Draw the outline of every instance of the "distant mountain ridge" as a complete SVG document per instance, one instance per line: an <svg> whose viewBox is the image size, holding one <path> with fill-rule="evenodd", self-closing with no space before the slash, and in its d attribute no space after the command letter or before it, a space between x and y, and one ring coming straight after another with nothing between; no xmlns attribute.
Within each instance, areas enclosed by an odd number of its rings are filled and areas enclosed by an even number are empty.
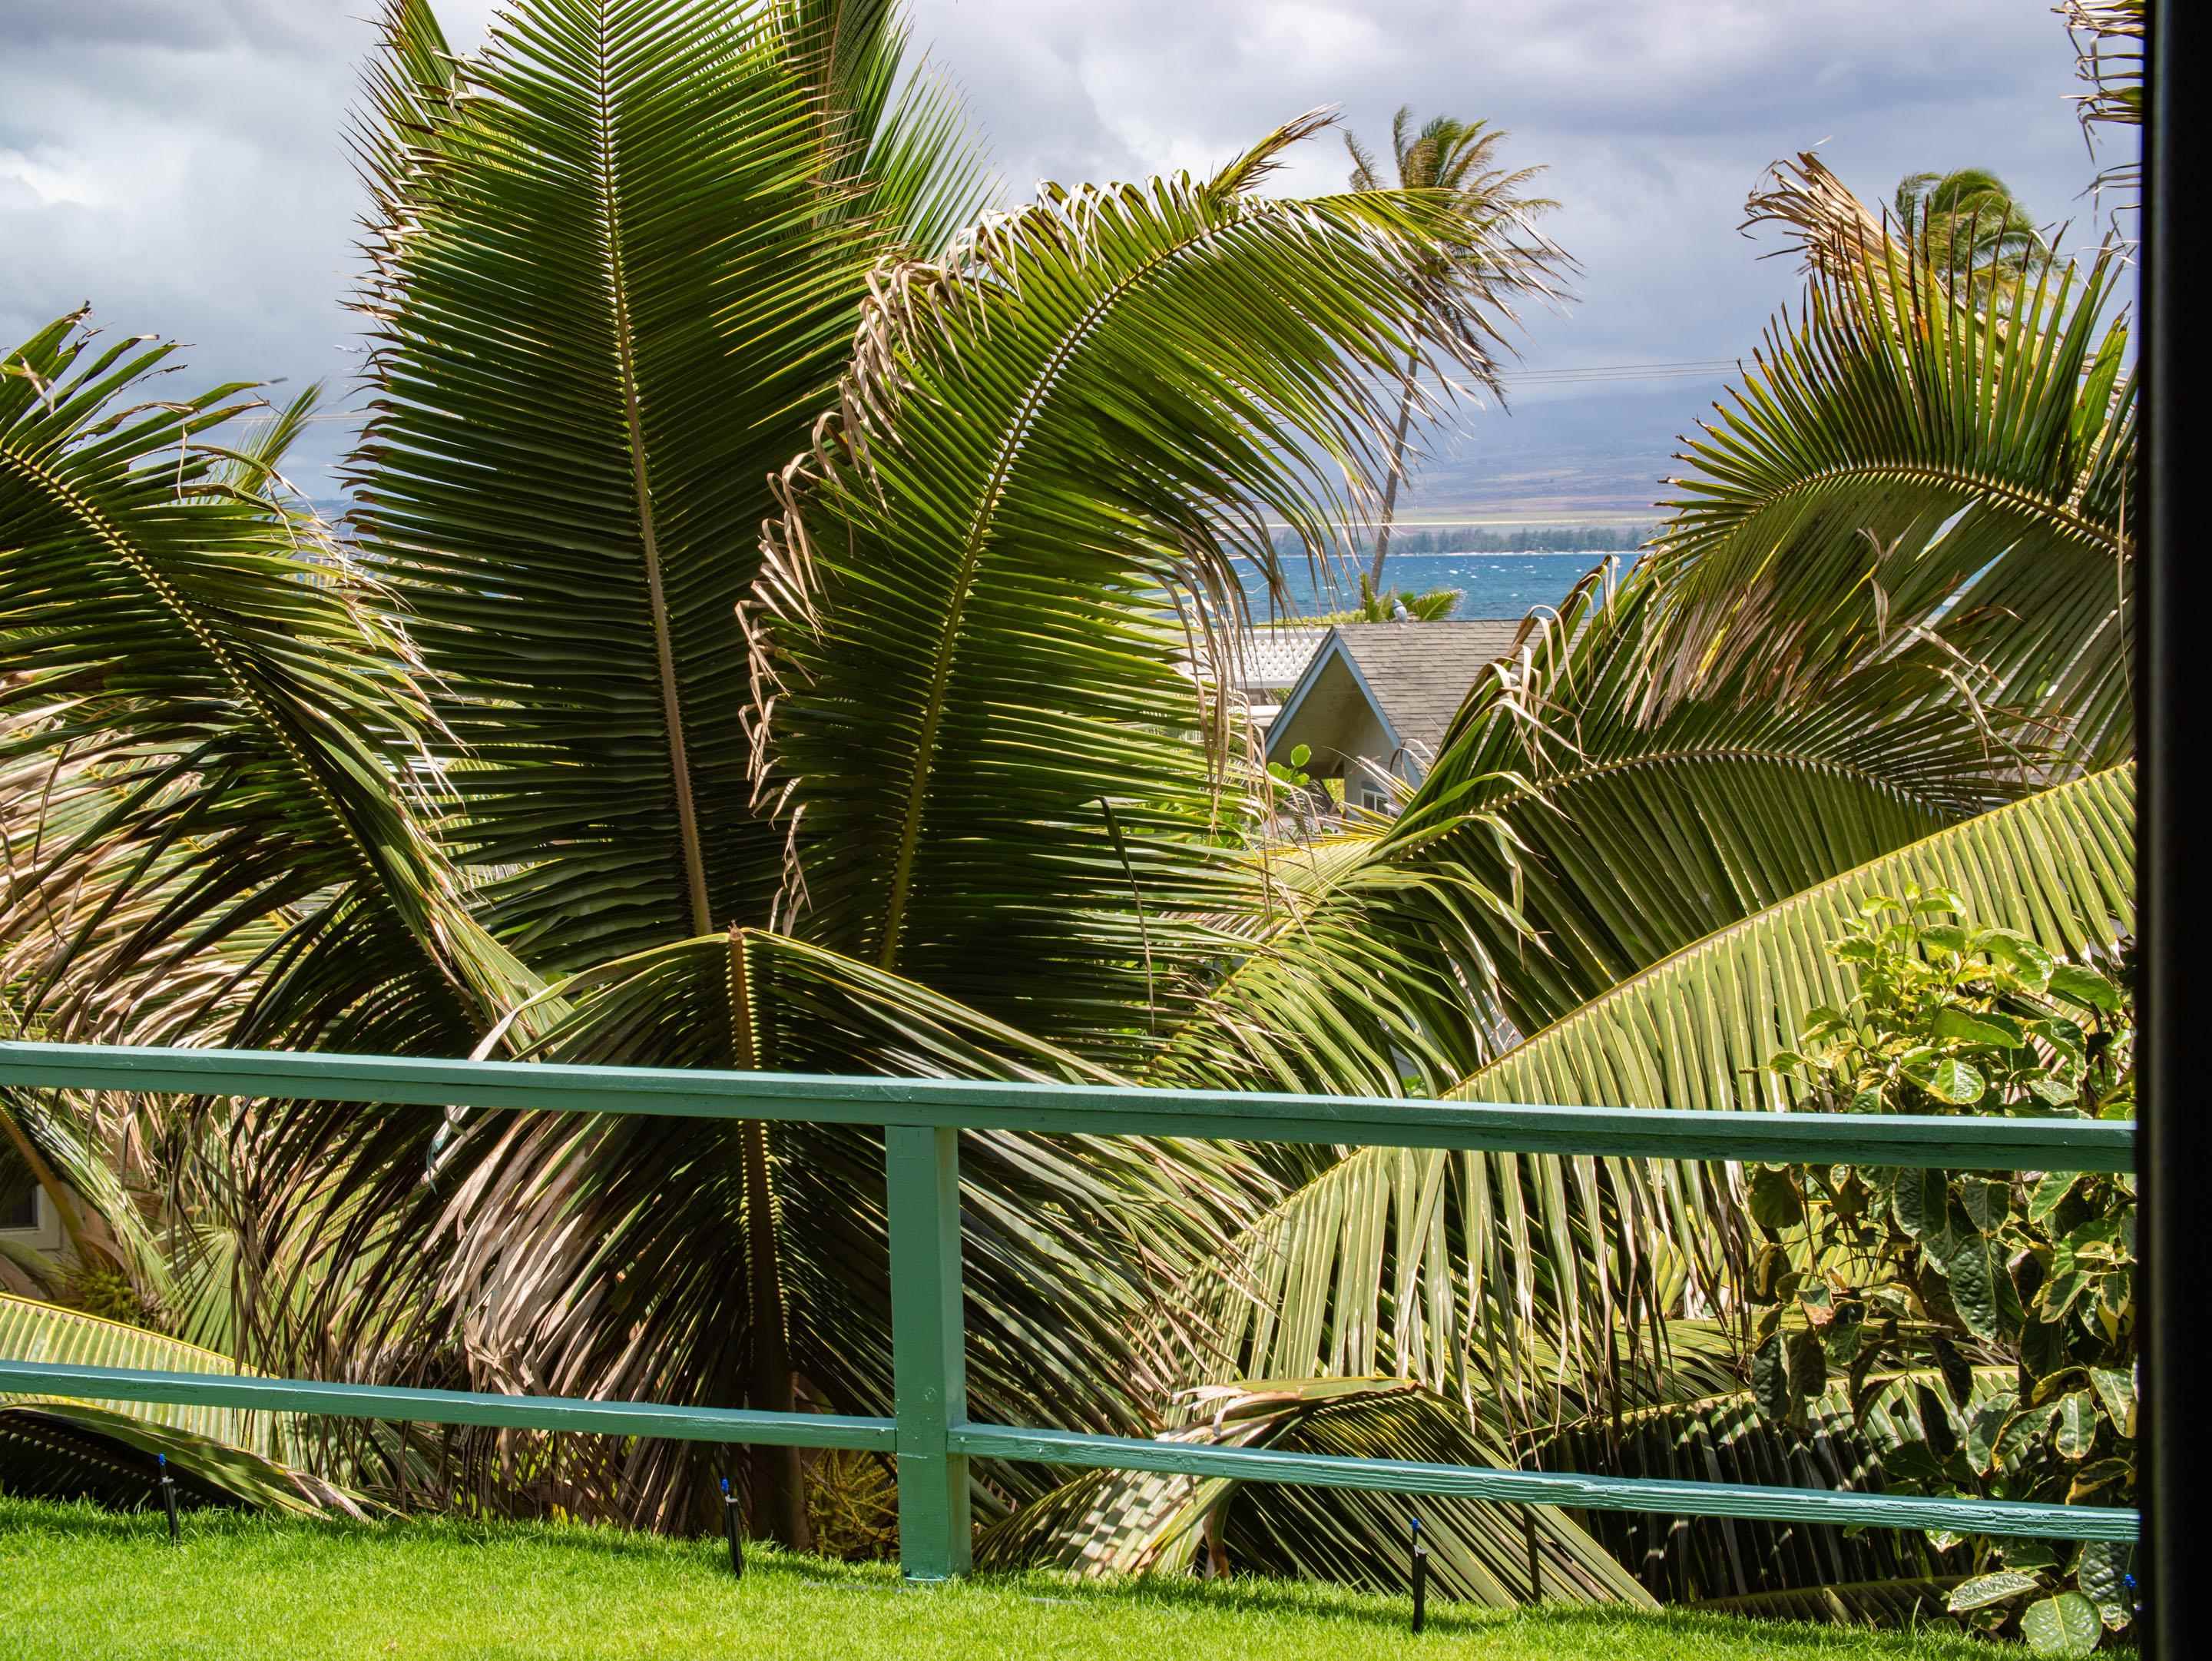
<svg viewBox="0 0 2212 1661"><path fill-rule="evenodd" d="M1674 492L1666 481L1682 469L1674 456L1725 385L1717 380L1685 380L1658 389L1515 400L1506 408L1464 409L1449 429L1426 434L1414 460L1408 490L1401 497L1391 546L1402 552L1631 551L1667 515L1658 504ZM335 519L352 504L335 496L313 502L326 518ZM1440 531L1447 540L1421 539Z"/></svg>
<svg viewBox="0 0 2212 1661"><path fill-rule="evenodd" d="M1609 525L1654 523L1668 516L1657 504L1674 493L1668 481L1683 469L1676 455L1725 386L1717 380L1688 380L1661 389L1513 402L1508 408L1466 411L1451 430L1431 435L1400 505L1399 522L1408 526L1449 521Z"/></svg>

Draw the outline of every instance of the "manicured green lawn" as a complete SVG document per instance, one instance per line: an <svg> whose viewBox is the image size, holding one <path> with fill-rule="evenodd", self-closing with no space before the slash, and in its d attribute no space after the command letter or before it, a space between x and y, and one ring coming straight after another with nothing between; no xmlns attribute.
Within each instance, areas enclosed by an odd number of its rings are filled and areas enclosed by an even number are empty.
<svg viewBox="0 0 2212 1661"><path fill-rule="evenodd" d="M1081 1583L1044 1574L993 1578L933 1591L903 1590L890 1570L757 1552L742 1584L731 1579L719 1542L676 1542L590 1528L427 1524L368 1527L288 1523L209 1514L186 1518L183 1545L171 1548L160 1516L116 1517L90 1509L0 1500L0 1655L11 1661L72 1658L219 1658L228 1661L348 1661L351 1658L669 1658L669 1661L919 1658L1144 1658L1146 1661L1394 1661L1401 1657L1483 1657L1496 1661L1703 1661L1769 1657L1989 1661L1996 1651L1955 1637L1879 1635L1683 1615L1559 1610L1525 1616L1443 1609L1420 1640L1407 1634L1407 1602L1269 1583Z"/></svg>

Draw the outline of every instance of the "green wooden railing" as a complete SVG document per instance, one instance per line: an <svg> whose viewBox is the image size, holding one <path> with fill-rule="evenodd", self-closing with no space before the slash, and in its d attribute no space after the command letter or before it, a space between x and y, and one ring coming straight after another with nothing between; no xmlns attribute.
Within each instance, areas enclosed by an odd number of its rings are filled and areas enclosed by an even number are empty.
<svg viewBox="0 0 2212 1661"><path fill-rule="evenodd" d="M966 1402L957 1145L960 1129L1516 1151L1545 1153L2011 1171L2124 1171L2133 1167L2133 1126L2057 1118L1929 1118L1490 1105L1368 1098L425 1060L327 1055L0 1043L0 1085L425 1105L878 1124L885 1128L896 1410L890 1418L726 1409L53 1365L0 1357L0 1390L382 1419L884 1451L896 1456L902 1567L911 1579L943 1580L969 1565L968 1459L987 1457L1566 1506L2077 1540L2134 1540L2139 1523L2133 1510L1463 1467L1129 1439L971 1421Z"/></svg>

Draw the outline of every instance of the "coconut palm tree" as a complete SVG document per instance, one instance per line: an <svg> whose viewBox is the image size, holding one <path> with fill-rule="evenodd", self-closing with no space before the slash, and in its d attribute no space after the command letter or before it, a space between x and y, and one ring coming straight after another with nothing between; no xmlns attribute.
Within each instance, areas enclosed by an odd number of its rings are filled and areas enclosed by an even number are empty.
<svg viewBox="0 0 2212 1661"><path fill-rule="evenodd" d="M1903 233L1923 244L1931 263L1957 281L1996 300L2013 294L2023 276L2050 252L2046 237L2002 180L1984 169L1964 168L1944 173L1915 173L1899 180L1891 206Z"/></svg>
<svg viewBox="0 0 2212 1661"><path fill-rule="evenodd" d="M2132 931L2132 788L2125 640L2136 453L2124 327L2106 323L2114 251L2082 273L2044 262L2002 336L1922 245L1893 236L1809 157L1752 204L1799 239L1811 273L1803 309L1780 319L1742 392L1686 451L1674 517L1644 562L1615 588L1596 575L1469 695L1431 771L1386 833L1300 920L1312 940L1373 919L1378 866L1406 891L1429 858L1450 854L1480 880L1512 883L1513 910L1470 917L1461 960L1492 965L1497 1019L1449 1093L1472 1100L1732 1110L1788 1105L1778 1086L1744 1080L1849 983L1825 947L1873 894L1940 886L2063 957L2109 954ZM1374 1149L1322 1160L1182 1293L1215 1344L1179 1380L1215 1412L1262 1411L1344 1451L1480 1462L1524 1433L1533 1457L1558 1424L1617 1425L1625 1405L1740 1406L1747 1376L1729 1332L1693 1318L1741 1269L1743 1210L1729 1170L1623 1161ZM1231 1488L1091 1475L987 1534L985 1559L1144 1567L1189 1561L1204 1540L1259 1530L1242 1561L1295 1556L1316 1521L1249 1510ZM1233 968L1212 996L1239 1016L1176 1057L1172 1077L1323 1091L1347 1086L1339 1058L1266 1041L1280 956ZM1468 1582L1509 1582L1469 1518ZM1378 1564L1382 1530L1331 1510L1328 1538L1365 1540ZM1794 1572L1817 1583L1845 1557L1826 1553ZM1861 1588L1845 1603L1879 1614L1880 1589ZM1272 1381L1247 1407L1239 1381Z"/></svg>
<svg viewBox="0 0 2212 1661"><path fill-rule="evenodd" d="M1510 233L1444 193L1375 191L1293 201L1260 190L1283 150L1325 123L1297 120L1212 175L1066 190L975 224L977 171L933 83L902 72L895 9L861 0L727 4L533 0L472 54L453 54L422 0L392 0L354 141L368 186L369 421L349 466L358 508L338 537L288 496L276 459L218 447L247 389L144 404L168 345L99 340L66 317L10 355L0 388L0 768L10 851L4 983L47 1032L447 1054L489 1048L638 1062L1105 1080L1139 1072L1197 1017L1220 958L1285 927L1299 894L1257 844L1262 784L1180 667L1191 633L1233 645L1236 553L1270 559L1270 520L1327 541L1346 479L1379 480L1389 388L1407 362L1480 377L1498 350L1510 263L1465 257ZM438 1123L270 1102L216 1123L226 1226L249 1244L268 1318L237 1323L255 1363L645 1397L882 1408L890 1397L879 1152L872 1135L805 1126L591 1128L503 1116ZM966 1150L975 1389L1000 1416L1141 1428L1135 1313L1276 1186L1224 1154L975 1138ZM681 1524L703 1504L694 1450L562 1444L520 1495L480 1463L488 1499ZM1361 959L1369 1008L1449 1024L1459 1002L1427 939ZM749 1485L764 1531L803 1535L795 1458L763 1452ZM1447 914L1501 903L1449 867L1426 880Z"/></svg>
<svg viewBox="0 0 2212 1661"><path fill-rule="evenodd" d="M1394 117L1390 143L1397 189L1443 192L1459 200L1471 222L1485 228L1483 242L1443 252L1441 264L1422 274L1424 281L1443 282L1449 265L1460 266L1451 279L1465 283L1471 272L1480 274L1488 302L1505 312L1516 296L1535 291L1561 265L1556 251L1524 232L1527 221L1557 204L1524 193L1542 168L1506 169L1498 163L1498 152L1510 135L1482 120L1467 121L1440 114L1414 131L1411 106L1405 106ZM1368 581L1373 590L1381 592L1397 496L1406 471L1409 426L1422 399L1419 364L1409 358L1401 374ZM1383 173L1374 155L1349 131L1344 138L1353 165L1350 181L1356 191L1383 189ZM1499 366L1486 354L1474 364L1480 383L1502 397Z"/></svg>

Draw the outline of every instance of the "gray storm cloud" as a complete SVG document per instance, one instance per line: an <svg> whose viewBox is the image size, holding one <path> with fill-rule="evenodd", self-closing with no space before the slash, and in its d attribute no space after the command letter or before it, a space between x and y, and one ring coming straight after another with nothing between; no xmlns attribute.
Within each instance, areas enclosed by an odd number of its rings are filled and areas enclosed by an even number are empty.
<svg viewBox="0 0 2212 1661"><path fill-rule="evenodd" d="M1353 130L1380 141L1398 104L1487 119L1512 131L1511 161L1548 166L1543 189L1563 204L1546 227L1582 264L1571 308L1529 317L1525 359L1531 368L1738 357L1796 285L1790 269L1737 234L1743 197L1768 161L1814 143L1861 192L1881 197L1907 171L1978 165L2002 174L2041 218L2091 227L2095 213L2079 195L2094 172L2069 113L2071 53L2045 0L1511 0L1347 4L1292 0L917 0L915 43L962 91L1012 193L1040 178L1092 179L1216 163L1273 125L1317 104L1337 105ZM370 0L0 0L0 336L9 344L85 301L106 328L187 339L195 377L328 381L343 392L356 362L346 295L360 199L341 135L360 58L371 43ZM1550 424L1601 445L1626 393L1582 385ZM1297 191L1338 188L1346 168L1340 143L1311 143L1281 183ZM471 3L440 9L457 41L477 38L492 7ZM344 435L331 425L300 460L319 490ZM1692 419L1717 385L1684 381L1680 426ZM1533 409L1565 395L1534 386L1516 404Z"/></svg>

